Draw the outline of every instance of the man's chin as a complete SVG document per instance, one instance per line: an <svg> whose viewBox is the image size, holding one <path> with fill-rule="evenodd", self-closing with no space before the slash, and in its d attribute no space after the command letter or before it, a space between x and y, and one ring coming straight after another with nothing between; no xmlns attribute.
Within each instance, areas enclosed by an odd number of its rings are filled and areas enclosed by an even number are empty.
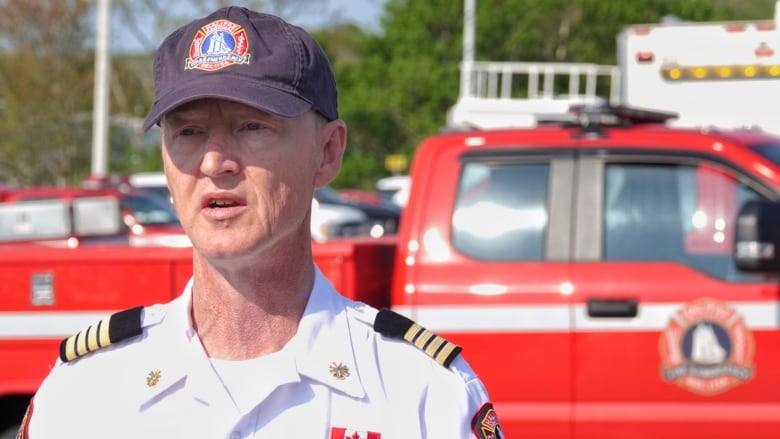
<svg viewBox="0 0 780 439"><path fill-rule="evenodd" d="M197 241L193 241L193 246L196 251L208 259L216 261L221 260L232 260L239 258L246 257L256 252L263 246L256 242L246 239L243 240L239 239L232 240L224 239L215 239L208 239Z"/></svg>

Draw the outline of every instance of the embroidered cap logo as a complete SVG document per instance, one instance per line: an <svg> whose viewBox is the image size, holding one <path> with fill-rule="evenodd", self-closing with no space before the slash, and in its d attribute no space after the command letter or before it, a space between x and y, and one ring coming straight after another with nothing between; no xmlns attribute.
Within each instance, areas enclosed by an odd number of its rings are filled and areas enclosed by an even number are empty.
<svg viewBox="0 0 780 439"><path fill-rule="evenodd" d="M194 37L189 49L189 56L185 61L185 70L197 69L208 71L216 71L229 66L239 64L249 64L251 56L246 30L238 24L222 19L213 22L201 28Z"/></svg>

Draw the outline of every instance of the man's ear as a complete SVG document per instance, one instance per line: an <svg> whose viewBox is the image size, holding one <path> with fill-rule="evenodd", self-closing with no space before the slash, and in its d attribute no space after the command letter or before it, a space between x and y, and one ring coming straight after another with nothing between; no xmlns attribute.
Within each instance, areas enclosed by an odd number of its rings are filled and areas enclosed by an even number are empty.
<svg viewBox="0 0 780 439"><path fill-rule="evenodd" d="M346 125L340 118L326 123L320 131L320 134L318 139L321 150L320 160L317 171L314 177L314 186L318 188L327 185L335 179L340 170L346 146L347 136L347 130Z"/></svg>

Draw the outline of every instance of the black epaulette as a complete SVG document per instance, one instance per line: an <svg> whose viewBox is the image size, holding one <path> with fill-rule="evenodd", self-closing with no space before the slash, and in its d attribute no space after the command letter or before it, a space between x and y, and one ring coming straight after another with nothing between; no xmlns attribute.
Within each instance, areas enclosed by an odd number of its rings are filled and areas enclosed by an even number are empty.
<svg viewBox="0 0 780 439"><path fill-rule="evenodd" d="M462 351L461 347L454 344L428 330L406 317L388 309L381 309L377 315L374 324L374 330L386 336L396 338L402 338L420 349L444 367L448 367L451 363L458 355Z"/></svg>
<svg viewBox="0 0 780 439"><path fill-rule="evenodd" d="M140 335L142 331L141 317L144 306L134 308L116 313L92 325L78 333L60 342L60 359L64 362L70 362L87 354L121 341Z"/></svg>

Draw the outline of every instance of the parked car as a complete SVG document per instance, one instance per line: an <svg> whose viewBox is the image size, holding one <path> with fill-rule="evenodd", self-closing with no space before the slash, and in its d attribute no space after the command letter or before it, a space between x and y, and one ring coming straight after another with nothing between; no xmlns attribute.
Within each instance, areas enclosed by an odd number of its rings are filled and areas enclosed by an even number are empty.
<svg viewBox="0 0 780 439"><path fill-rule="evenodd" d="M383 199L379 193L375 191L356 189L337 189L337 194L340 199L347 202L358 203L364 203L372 205L381 206L387 204L387 200Z"/></svg>
<svg viewBox="0 0 780 439"><path fill-rule="evenodd" d="M369 231L369 235L376 238L397 233L399 223L401 214L401 209L395 206L381 205L377 205L361 202L347 201L340 197L337 191L327 186L316 190L314 196L316 200L323 204L327 204L335 206L344 206L358 209L366 215L370 224Z"/></svg>
<svg viewBox="0 0 780 439"><path fill-rule="evenodd" d="M368 235L370 230L370 225L367 217L363 212L358 209L348 206L324 203L320 203L315 197L312 201L311 226L311 234L314 241L321 242L337 238L351 237L356 236Z"/></svg>
<svg viewBox="0 0 780 439"><path fill-rule="evenodd" d="M376 190L380 195L384 199L403 209L406 205L408 201L411 184L411 178L407 175L398 175L379 179L375 184Z"/></svg>

